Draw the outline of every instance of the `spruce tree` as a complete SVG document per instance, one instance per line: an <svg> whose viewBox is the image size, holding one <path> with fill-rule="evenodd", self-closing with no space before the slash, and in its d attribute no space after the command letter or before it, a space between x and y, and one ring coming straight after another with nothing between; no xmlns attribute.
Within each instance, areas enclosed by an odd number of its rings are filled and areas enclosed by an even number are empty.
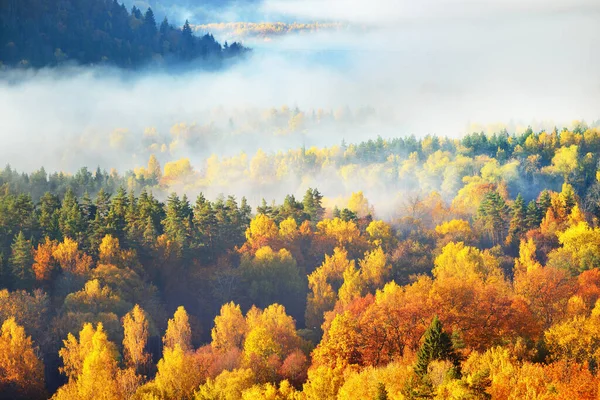
<svg viewBox="0 0 600 400"><path fill-rule="evenodd" d="M525 202L521 194L519 193L513 204L512 209L512 217L510 221L508 235L506 242L509 247L514 250L518 250L519 243L522 236L526 233L527 229L526 211Z"/></svg>
<svg viewBox="0 0 600 400"><path fill-rule="evenodd" d="M535 229L538 227L542 219L540 213L540 209L536 201L534 199L528 203L526 211L526 225L528 230Z"/></svg>
<svg viewBox="0 0 600 400"><path fill-rule="evenodd" d="M546 215L548 208L550 208L551 204L551 197L549 191L545 189L540 194L538 203L540 212L540 214L542 217Z"/></svg>
<svg viewBox="0 0 600 400"><path fill-rule="evenodd" d="M38 207L38 221L41 231L42 237L49 237L50 239L57 240L61 239L61 235L59 227L59 220L60 202L59 197L48 192L46 192L40 199Z"/></svg>
<svg viewBox="0 0 600 400"><path fill-rule="evenodd" d="M443 326L437 316L434 316L431 324L425 333L425 338L417 354L417 362L414 368L415 373L421 378L427 375L429 363L436 360L447 360L452 362L457 370L460 366L460 360L458 355L455 351L452 343L451 336L443 330Z"/></svg>
<svg viewBox="0 0 600 400"><path fill-rule="evenodd" d="M385 389L385 384L379 382L377 386L377 393L374 399L375 400L387 400L388 398L388 393L386 387Z"/></svg>
<svg viewBox="0 0 600 400"><path fill-rule="evenodd" d="M12 275L13 287L21 289L28 289L33 282L34 276L32 266L33 262L32 249L30 242L26 238L21 230L16 237L11 247L11 254L10 263Z"/></svg>
<svg viewBox="0 0 600 400"><path fill-rule="evenodd" d="M79 241L83 232L85 232L85 223L79 203L70 187L65 194L59 216L59 226L63 236Z"/></svg>

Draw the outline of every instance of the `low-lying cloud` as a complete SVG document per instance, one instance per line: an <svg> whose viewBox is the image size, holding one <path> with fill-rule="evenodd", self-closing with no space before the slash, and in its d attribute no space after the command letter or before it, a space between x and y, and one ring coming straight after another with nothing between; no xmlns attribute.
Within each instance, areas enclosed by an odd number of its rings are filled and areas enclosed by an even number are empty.
<svg viewBox="0 0 600 400"><path fill-rule="evenodd" d="M378 123L341 132L334 129L303 137L304 145L329 145L333 143L412 134L461 135L470 122L498 122L548 120L567 123L574 119L596 120L600 106L600 75L596 72L599 64L600 27L597 23L599 5L595 1L581 0L570 1L476 2L441 0L420 2L396 1L266 1L261 8L270 14L285 13L288 17L344 21L354 24L351 30L287 36L267 42L255 42L253 57L221 72L189 71L183 72L147 71L133 74L109 68L69 67L31 71L5 71L0 87L0 161L26 171L44 166L49 170L72 171L81 166L126 169L146 163L146 154L114 149L106 144L114 130L123 130L140 143L147 127L166 135L175 123L209 125L217 120L214 109L239 110L287 106L304 110L372 107L384 116ZM262 140L211 141L195 159L198 164L211 153L228 154L264 147L274 152L272 132L265 132ZM292 140L289 147L302 144Z"/></svg>

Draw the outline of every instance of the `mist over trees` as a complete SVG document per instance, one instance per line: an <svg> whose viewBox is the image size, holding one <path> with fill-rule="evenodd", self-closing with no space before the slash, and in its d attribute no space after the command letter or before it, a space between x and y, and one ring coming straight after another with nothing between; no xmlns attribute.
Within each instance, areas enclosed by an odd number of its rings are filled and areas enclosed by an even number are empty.
<svg viewBox="0 0 600 400"><path fill-rule="evenodd" d="M238 43L220 45L210 33L200 37L194 36L188 21L180 28L173 27L165 16L162 21L157 21L152 9L141 10L134 6L129 10L115 0L58 1L54 0L7 0L0 3L0 42L3 49L0 53L0 62L6 66L33 67L38 68L58 65L70 62L87 65L114 65L127 68L143 66L149 63L158 65L181 61L202 60L201 64L207 66L218 66L223 59L240 56L248 50Z"/></svg>

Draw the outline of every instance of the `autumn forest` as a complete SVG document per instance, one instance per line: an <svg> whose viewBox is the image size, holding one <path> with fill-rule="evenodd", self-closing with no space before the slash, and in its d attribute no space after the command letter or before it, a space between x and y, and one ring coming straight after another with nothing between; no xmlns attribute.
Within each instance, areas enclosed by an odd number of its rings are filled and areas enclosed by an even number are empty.
<svg viewBox="0 0 600 400"><path fill-rule="evenodd" d="M600 27L599 0L422 0L0 0L0 400L600 400Z"/></svg>
<svg viewBox="0 0 600 400"><path fill-rule="evenodd" d="M284 162L289 173L309 177L322 168L372 175L371 181L418 182L381 218L376 205L383 200L357 192L342 198L328 197L327 187L307 189L302 196L288 195L276 202L263 201L253 208L245 197L226 196L189 198L170 189L187 187L177 179L190 180L151 156L147 167L128 174L82 169L73 175L40 171L24 174L7 167L0 173L0 275L3 288L0 292L0 390L3 398L108 399L376 399L598 398L597 364L600 356L600 187L598 169L600 129L577 122L572 128L552 131L466 135L462 140L438 137L386 139L326 148L299 149L276 155L260 153L248 161L247 179L266 186Z"/></svg>

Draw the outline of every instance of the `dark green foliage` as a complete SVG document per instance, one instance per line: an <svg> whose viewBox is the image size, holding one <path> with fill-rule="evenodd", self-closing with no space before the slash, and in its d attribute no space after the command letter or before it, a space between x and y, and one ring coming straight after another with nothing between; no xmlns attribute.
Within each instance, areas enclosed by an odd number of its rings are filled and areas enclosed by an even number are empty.
<svg viewBox="0 0 600 400"><path fill-rule="evenodd" d="M322 199L323 197L320 192L316 189L308 188L304 196L302 204L304 212L308 215L308 217L313 224L315 224L321 220L323 216L325 210L322 206Z"/></svg>
<svg viewBox="0 0 600 400"><path fill-rule="evenodd" d="M476 221L478 226L488 238L492 245L494 245L502 243L507 233L508 212L509 210L504 200L497 191L489 191L484 197L477 212Z"/></svg>
<svg viewBox="0 0 600 400"><path fill-rule="evenodd" d="M534 229L538 227L542 220L543 216L541 215L541 211L536 201L533 200L528 203L526 211L526 225L528 230Z"/></svg>
<svg viewBox="0 0 600 400"><path fill-rule="evenodd" d="M85 231L85 222L83 218L83 214L77 199L70 187L67 191L63 200L59 215L59 226L63 236L68 237L79 242L83 239L83 235Z"/></svg>
<svg viewBox="0 0 600 400"><path fill-rule="evenodd" d="M542 217L542 220L544 216L545 216L548 209L551 205L551 199L550 192L547 190L543 190L540 194L538 202L540 213Z"/></svg>
<svg viewBox="0 0 600 400"><path fill-rule="evenodd" d="M387 400L388 398L388 393L386 387L385 389L385 384L384 384L380 382L377 386L377 393L375 397L374 396L374 400Z"/></svg>
<svg viewBox="0 0 600 400"><path fill-rule="evenodd" d="M14 241L11 247L11 252L10 263L13 287L21 289L26 289L30 288L34 278L32 267L33 260L32 253L32 248L30 242L24 237L23 232L19 232Z"/></svg>
<svg viewBox="0 0 600 400"><path fill-rule="evenodd" d="M424 341L417 354L417 361L413 371L422 379L427 375L427 370L430 362L437 360L447 360L453 363L458 372L460 365L460 359L453 346L452 340L449 334L443 331L443 326L436 315L431 324L425 333Z"/></svg>
<svg viewBox="0 0 600 400"><path fill-rule="evenodd" d="M506 242L510 249L514 252L518 251L520 240L527 231L528 230L527 217L527 211L524 200L520 193L519 193L512 206L511 214L512 214L509 226L508 235Z"/></svg>

